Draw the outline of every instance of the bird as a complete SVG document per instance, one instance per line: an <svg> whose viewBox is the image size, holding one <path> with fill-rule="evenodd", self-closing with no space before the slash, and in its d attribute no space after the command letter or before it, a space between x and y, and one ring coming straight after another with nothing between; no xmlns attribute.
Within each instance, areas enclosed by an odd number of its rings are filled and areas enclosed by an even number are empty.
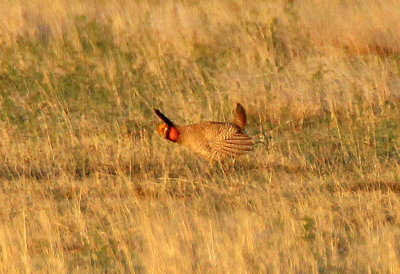
<svg viewBox="0 0 400 274"><path fill-rule="evenodd" d="M253 139L244 132L245 127L247 122L245 108L239 103L237 103L236 112L233 117L233 121L229 123L223 122L206 121L193 124L180 126L175 124L162 113L158 109L154 109L155 114L164 122L158 127L158 131L161 136L167 140L182 145L199 154L211 162L217 161L221 161L226 158L234 158L240 155L245 154L253 150L254 143Z"/></svg>

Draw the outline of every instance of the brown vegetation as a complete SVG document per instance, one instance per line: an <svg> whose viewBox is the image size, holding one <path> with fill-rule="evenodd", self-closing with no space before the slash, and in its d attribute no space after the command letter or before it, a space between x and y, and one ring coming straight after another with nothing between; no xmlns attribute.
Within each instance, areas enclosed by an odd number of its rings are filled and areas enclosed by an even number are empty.
<svg viewBox="0 0 400 274"><path fill-rule="evenodd" d="M204 273L327 272L399 272L400 268L400 153L400 58L400 5L398 1L235 1L11 1L0 0L0 272L158 272ZM158 108L178 118L177 125L206 120L230 120L234 102L243 102L247 111L247 133L268 144L257 144L254 152L236 162L216 167L211 173L204 173L204 160L161 140L156 132L158 122L151 109Z"/></svg>

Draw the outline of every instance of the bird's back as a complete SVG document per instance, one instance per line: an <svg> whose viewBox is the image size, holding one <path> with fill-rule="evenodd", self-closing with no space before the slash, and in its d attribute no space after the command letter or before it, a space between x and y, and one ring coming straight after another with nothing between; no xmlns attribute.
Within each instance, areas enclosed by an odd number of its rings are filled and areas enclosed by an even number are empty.
<svg viewBox="0 0 400 274"><path fill-rule="evenodd" d="M245 153L252 150L254 143L252 139L246 134L243 131L238 125L231 123L212 122L208 121L195 124L182 126L178 127L178 131L180 132L180 136L178 143L190 148L211 160L220 160L227 157L234 157Z"/></svg>

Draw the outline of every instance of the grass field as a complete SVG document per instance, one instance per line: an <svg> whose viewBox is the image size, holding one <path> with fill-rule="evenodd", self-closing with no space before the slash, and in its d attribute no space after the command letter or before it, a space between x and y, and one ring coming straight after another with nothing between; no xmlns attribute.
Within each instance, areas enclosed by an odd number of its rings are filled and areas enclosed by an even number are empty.
<svg viewBox="0 0 400 274"><path fill-rule="evenodd" d="M0 273L35 272L58 273L112 272L151 273L400 273L400 31L400 2L393 0L341 1L337 0L215 1L70 1L58 0L14 1L0 0ZM206 172L209 163L196 155L160 138L156 132L159 121L151 110L158 107L179 125L204 120L230 121L237 101L247 109L249 135L265 140L249 155Z"/></svg>

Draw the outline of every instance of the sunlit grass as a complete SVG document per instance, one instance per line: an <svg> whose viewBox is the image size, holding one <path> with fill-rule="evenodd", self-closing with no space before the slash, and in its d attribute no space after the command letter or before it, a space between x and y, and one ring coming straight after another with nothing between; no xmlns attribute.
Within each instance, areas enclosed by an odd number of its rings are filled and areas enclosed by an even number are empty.
<svg viewBox="0 0 400 274"><path fill-rule="evenodd" d="M400 152L400 91L399 35L400 7L397 1L178 1L105 1L58 1L0 2L0 216L0 271L5 272L156 272L161 273L256 272L399 272ZM213 166L198 156L160 138L155 131L159 122L151 109L159 108L178 125L205 120L230 121L236 101L247 109L249 134L260 140L252 153L235 161Z"/></svg>

